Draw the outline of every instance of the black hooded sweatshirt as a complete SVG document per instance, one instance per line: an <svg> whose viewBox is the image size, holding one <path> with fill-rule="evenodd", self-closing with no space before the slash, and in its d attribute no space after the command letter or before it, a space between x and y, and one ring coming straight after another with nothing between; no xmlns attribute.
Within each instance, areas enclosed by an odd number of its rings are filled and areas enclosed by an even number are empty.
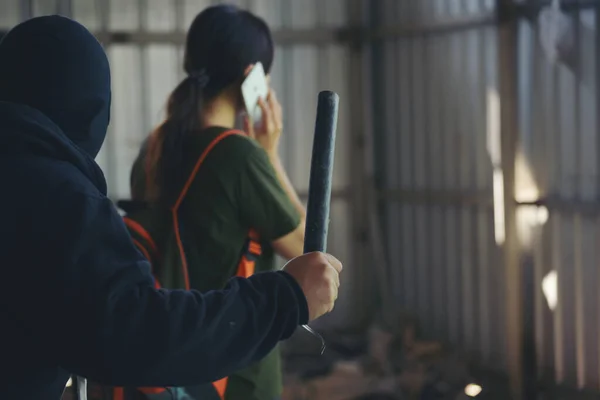
<svg viewBox="0 0 600 400"><path fill-rule="evenodd" d="M308 319L306 300L296 281L284 271L258 274L248 279L232 279L225 290L203 294L193 291L154 289L149 265L133 245L120 216L106 195L106 185L102 172L93 160L103 143L109 121L110 95L109 63L101 46L83 26L64 17L51 16L32 19L15 27L0 42L0 238L0 277L3 283L0 293L1 342L0 353L4 367L0 379L0 397L8 399L59 399L70 374L76 374L104 384L127 386L183 386L216 380L261 358Z"/></svg>

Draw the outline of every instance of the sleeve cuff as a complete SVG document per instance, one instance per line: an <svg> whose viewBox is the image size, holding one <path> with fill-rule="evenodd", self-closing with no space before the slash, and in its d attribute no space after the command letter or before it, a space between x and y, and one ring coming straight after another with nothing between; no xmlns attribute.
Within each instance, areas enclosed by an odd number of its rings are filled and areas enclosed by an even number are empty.
<svg viewBox="0 0 600 400"><path fill-rule="evenodd" d="M289 215L279 219L278 225L276 229L268 234L264 239L268 242L272 242L276 240L280 239L287 235L291 233L299 227L302 221L301 216L297 213L294 215Z"/></svg>
<svg viewBox="0 0 600 400"><path fill-rule="evenodd" d="M298 324L303 325L308 324L309 320L309 315L308 306L306 298L302 289L294 277L293 277L288 273L284 271L276 271L276 273L284 277L288 282L293 290L295 296L297 301L298 307Z"/></svg>

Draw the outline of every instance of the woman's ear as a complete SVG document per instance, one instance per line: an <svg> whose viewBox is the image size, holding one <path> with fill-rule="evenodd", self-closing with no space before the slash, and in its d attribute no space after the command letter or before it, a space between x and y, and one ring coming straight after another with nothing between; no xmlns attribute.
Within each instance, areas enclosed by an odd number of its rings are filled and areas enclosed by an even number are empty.
<svg viewBox="0 0 600 400"><path fill-rule="evenodd" d="M248 65L244 71L244 76L247 76L250 72L254 66L254 64L249 64L251 65Z"/></svg>

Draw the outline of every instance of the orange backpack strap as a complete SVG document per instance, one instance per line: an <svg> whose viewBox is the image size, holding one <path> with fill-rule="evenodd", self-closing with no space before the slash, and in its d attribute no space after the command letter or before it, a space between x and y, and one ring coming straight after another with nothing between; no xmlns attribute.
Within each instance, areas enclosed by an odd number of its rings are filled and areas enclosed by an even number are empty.
<svg viewBox="0 0 600 400"><path fill-rule="evenodd" d="M156 244L147 230L140 224L126 215L123 219L126 225L129 230L134 232L140 237L146 241L150 248L152 252L158 255L158 248Z"/></svg>
<svg viewBox="0 0 600 400"><path fill-rule="evenodd" d="M122 218L132 237L133 242L136 246L150 263L152 268L159 258L158 248L155 242L147 230L139 223L128 216ZM159 394L168 390L161 387L151 388L147 388L137 388L141 393L148 394ZM113 390L113 400L125 400L125 390L121 387L115 387ZM160 283L155 275L155 288L160 289Z"/></svg>
<svg viewBox="0 0 600 400"><path fill-rule="evenodd" d="M226 390L227 388L228 378L226 377L220 380L213 382L213 386L218 394L220 399L223 400L225 399Z"/></svg>
<svg viewBox="0 0 600 400"><path fill-rule="evenodd" d="M181 237L178 215L179 209L201 166L208 155L216 145L228 136L237 135L245 135L244 132L237 130L227 130L216 137L205 149L198 158L190 175L186 181L174 205L171 210L173 223L173 228L181 261L181 265L186 289L190 289L188 266ZM125 221L129 229L134 231L148 243L155 255L158 254L158 249L147 232L140 226L136 226L134 221ZM222 400L224 400L227 386L228 378L226 377L212 383L214 388ZM164 388L138 388L142 393L161 393L159 392L148 392L154 390L164 391ZM252 264L250 276L254 271L254 264ZM255 244L251 248L256 249ZM246 268L250 269L250 264Z"/></svg>
<svg viewBox="0 0 600 400"><path fill-rule="evenodd" d="M124 400L125 398L124 389L120 387L118 387L113 389L113 396L112 394L113 400Z"/></svg>
<svg viewBox="0 0 600 400"><path fill-rule="evenodd" d="M255 270L255 266L256 262L262 253L262 247L261 247L258 235L255 230L250 230L248 236L238 267L237 271L236 276L241 277L247 278L254 274Z"/></svg>
<svg viewBox="0 0 600 400"><path fill-rule="evenodd" d="M239 134L243 134L243 132L235 130L230 130L222 133L213 140L200 156L196 163L181 192L172 210L173 222L173 226L181 259L186 289L190 289L189 280L188 267L180 234L178 217L177 213L200 167L212 149L222 140L230 135ZM243 249L236 276L247 278L254 274L255 270L255 265L258 258L262 254L262 250L257 232L251 229ZM159 255L158 248L151 236L143 226L129 217L124 217L125 223L134 238L134 243L149 261L153 264L157 260ZM226 377L212 383L220 399L224 400L228 382L228 378ZM146 387L137 389L144 394L157 394L162 393L167 390L164 388L150 388ZM122 388L115 388L114 396L115 400L119 400L123 399ZM159 282L155 279L157 288L161 288Z"/></svg>
<svg viewBox="0 0 600 400"><path fill-rule="evenodd" d="M186 289L190 289L188 266L180 231L178 216L178 211L201 166L208 155L216 145L228 136L237 135L245 135L244 132L237 130L227 130L219 135L214 139L210 143L201 154L195 164L190 175L186 181L174 205L171 210L172 213L173 227L181 261L182 271Z"/></svg>
<svg viewBox="0 0 600 400"><path fill-rule="evenodd" d="M247 278L254 274L255 270L255 265L258 258L262 253L262 250L257 233L253 229L249 233L238 267L236 274L239 277ZM218 381L212 383L221 400L224 400L228 381L228 377L226 377Z"/></svg>
<svg viewBox="0 0 600 400"><path fill-rule="evenodd" d="M137 388L138 392L139 390L140 392L148 395L159 394L166 392L169 389L162 387L140 387L142 388Z"/></svg>

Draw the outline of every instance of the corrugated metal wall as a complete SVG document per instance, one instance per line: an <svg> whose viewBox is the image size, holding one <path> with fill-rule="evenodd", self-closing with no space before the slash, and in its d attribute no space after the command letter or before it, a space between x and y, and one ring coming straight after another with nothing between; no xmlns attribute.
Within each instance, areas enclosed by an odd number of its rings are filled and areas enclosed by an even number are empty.
<svg viewBox="0 0 600 400"><path fill-rule="evenodd" d="M376 170L384 236L387 245L389 289L394 294L384 307L416 312L426 335L447 340L488 368L507 371L510 354L522 354L522 349L507 348L516 344L533 345L539 380L594 390L600 389L600 341L598 252L599 170L597 59L599 54L594 11L572 11L577 2L570 2L576 48L557 63L550 62L540 46L537 21L521 19L517 26L516 98L505 98L500 83L500 53L498 28L487 19L494 7L493 0L392 1L378 2L372 26L396 27L396 34L373 42L373 78ZM506 127L500 127L501 115L516 102L518 108L516 140L514 171L514 200L516 204L516 232L505 230L503 195L507 182L503 177ZM518 253L518 273L513 281L507 281L507 251ZM522 313L506 315L512 297L519 299ZM520 331L525 339L511 342L506 336ZM519 240L510 242L506 236L517 233Z"/></svg>
<svg viewBox="0 0 600 400"><path fill-rule="evenodd" d="M195 15L208 5L221 2L206 0L34 0L0 0L0 27L8 28L29 16L59 13L72 16L102 38L115 38L114 32L119 32L119 44L104 40L111 62L113 77L113 102L111 127L104 146L97 159L107 178L111 199L129 198L129 172L142 140L163 117L164 106L169 93L183 77L181 40ZM352 270L355 250L352 245L353 215L350 205L353 181L350 176L352 153L349 131L350 125L349 100L349 49L347 44L338 43L333 35L311 38L310 30L332 30L348 24L347 0L308 1L274 0L238 0L230 2L249 9L265 19L276 33L284 29L291 38L277 48L272 80L284 109L285 127L281 143L281 150L287 171L302 197L306 197L308 189L310 158L318 92L325 89L337 91L341 98L331 216L329 251L343 259L348 270ZM344 309L351 310L352 296L346 291L340 295L349 301L341 301L338 317L343 320ZM295 30L306 33L294 35Z"/></svg>
<svg viewBox="0 0 600 400"><path fill-rule="evenodd" d="M492 168L486 135L488 90L495 91L497 84L495 27L484 23L493 11L493 1L436 1L400 2L389 0L379 10L383 26L398 24L413 28L415 32L404 37L383 40L380 46L382 80L379 84L383 105L379 117L382 131L387 132L379 141L378 150L380 187L394 301L407 310L417 312L425 333L438 338L444 338L486 362L501 368L504 362L503 321L503 277L501 261L494 237ZM454 33L428 33L428 29L453 21L465 15L480 16L483 25Z"/></svg>
<svg viewBox="0 0 600 400"><path fill-rule="evenodd" d="M519 67L521 112L520 116L521 148L529 171L528 184L533 191L530 195L539 197L548 211L548 220L533 233L531 251L533 271L532 289L535 296L535 334L537 355L542 377L572 386L600 390L600 298L598 294L600 254L597 250L600 238L598 214L600 143L598 133L597 41L594 10L573 13L575 45L569 57L556 63L550 62L540 44L535 25L522 23L520 46L521 61ZM557 301L553 312L541 289L544 278L550 277L556 272L556 287L547 279L547 290L557 290Z"/></svg>

